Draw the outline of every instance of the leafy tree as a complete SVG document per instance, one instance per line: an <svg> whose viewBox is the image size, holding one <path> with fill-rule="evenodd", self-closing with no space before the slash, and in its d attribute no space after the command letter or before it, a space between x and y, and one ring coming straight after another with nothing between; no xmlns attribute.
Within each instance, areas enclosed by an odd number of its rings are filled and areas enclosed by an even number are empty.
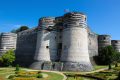
<svg viewBox="0 0 120 80"><path fill-rule="evenodd" d="M118 67L118 62L120 62L120 52L117 52L116 50L116 55L115 53L113 58L114 58L115 67Z"/></svg>
<svg viewBox="0 0 120 80"><path fill-rule="evenodd" d="M18 31L19 32L29 29L27 26L21 26Z"/></svg>
<svg viewBox="0 0 120 80"><path fill-rule="evenodd" d="M21 27L15 30L14 28L11 32L13 33L17 33L28 29L30 28L27 26L21 26Z"/></svg>
<svg viewBox="0 0 120 80"><path fill-rule="evenodd" d="M13 65L11 64L15 61L15 57L14 50L12 49L3 54L1 58L0 57L0 61L4 66L8 66Z"/></svg>
<svg viewBox="0 0 120 80"><path fill-rule="evenodd" d="M108 46L101 48L101 49L99 53L99 58L101 59L101 63L108 64L109 66L109 70L111 67L111 63L115 61L115 58L114 58L116 54L116 52L112 46Z"/></svg>

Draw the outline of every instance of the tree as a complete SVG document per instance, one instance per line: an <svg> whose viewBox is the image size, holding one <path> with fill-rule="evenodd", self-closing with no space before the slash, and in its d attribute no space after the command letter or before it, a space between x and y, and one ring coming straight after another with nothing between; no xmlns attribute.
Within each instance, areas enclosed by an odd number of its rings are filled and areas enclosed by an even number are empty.
<svg viewBox="0 0 120 80"><path fill-rule="evenodd" d="M30 28L27 26L21 26L21 27L15 30L14 28L11 32L13 33L17 33L28 29Z"/></svg>
<svg viewBox="0 0 120 80"><path fill-rule="evenodd" d="M117 52L117 50L115 55L114 53L114 59L115 67L118 67L118 62L120 62L120 52Z"/></svg>
<svg viewBox="0 0 120 80"><path fill-rule="evenodd" d="M15 54L13 49L10 50L3 54L1 58L0 57L0 61L3 65L4 66L11 66L15 60Z"/></svg>
<svg viewBox="0 0 120 80"><path fill-rule="evenodd" d="M22 26L18 29L18 33L19 32L29 29L27 26Z"/></svg>
<svg viewBox="0 0 120 80"><path fill-rule="evenodd" d="M101 59L101 63L105 63L105 64L109 65L109 70L111 67L111 63L115 60L114 56L115 58L116 52L112 46L107 46L102 48L101 49L99 53L99 58Z"/></svg>

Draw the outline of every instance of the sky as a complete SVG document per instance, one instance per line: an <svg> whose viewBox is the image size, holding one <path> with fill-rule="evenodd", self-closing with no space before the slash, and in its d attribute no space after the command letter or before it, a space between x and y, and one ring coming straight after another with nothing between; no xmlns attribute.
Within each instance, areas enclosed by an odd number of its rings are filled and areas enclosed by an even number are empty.
<svg viewBox="0 0 120 80"><path fill-rule="evenodd" d="M0 32L10 32L11 30L16 29L23 25L29 26L30 28L35 27L38 25L38 19L41 17L47 16L51 16L55 17L57 16L61 16L65 14L64 10L67 9L69 9L69 11L77 11L85 13L87 16L87 22L90 27L92 31L98 34L108 34L112 36L112 39L120 40L120 0L0 0Z"/></svg>

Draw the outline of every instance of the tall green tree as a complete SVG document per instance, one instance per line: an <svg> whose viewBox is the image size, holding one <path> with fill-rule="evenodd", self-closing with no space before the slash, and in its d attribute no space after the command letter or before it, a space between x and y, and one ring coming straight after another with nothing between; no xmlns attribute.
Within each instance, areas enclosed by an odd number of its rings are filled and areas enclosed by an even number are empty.
<svg viewBox="0 0 120 80"><path fill-rule="evenodd" d="M102 64L103 63L109 65L109 68L111 68L111 63L115 61L115 58L114 58L116 54L116 52L112 46L108 46L101 48L101 49L99 53L99 57Z"/></svg>
<svg viewBox="0 0 120 80"><path fill-rule="evenodd" d="M15 54L13 49L10 50L3 54L1 58L0 57L0 61L3 65L4 66L11 66L15 60Z"/></svg>
<svg viewBox="0 0 120 80"><path fill-rule="evenodd" d="M114 59L115 67L118 67L118 62L120 62L120 52L116 51L116 54L114 54Z"/></svg>

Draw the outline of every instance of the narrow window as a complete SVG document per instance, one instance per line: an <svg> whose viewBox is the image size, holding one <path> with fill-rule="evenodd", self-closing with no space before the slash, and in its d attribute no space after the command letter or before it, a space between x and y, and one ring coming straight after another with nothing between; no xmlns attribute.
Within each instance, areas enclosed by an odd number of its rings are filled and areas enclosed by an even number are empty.
<svg viewBox="0 0 120 80"><path fill-rule="evenodd" d="M114 42L117 43L117 41Z"/></svg>
<svg viewBox="0 0 120 80"><path fill-rule="evenodd" d="M50 46L46 46L47 50L49 47Z"/></svg>
<svg viewBox="0 0 120 80"><path fill-rule="evenodd" d="M104 40L107 38L103 37L103 41Z"/></svg>

